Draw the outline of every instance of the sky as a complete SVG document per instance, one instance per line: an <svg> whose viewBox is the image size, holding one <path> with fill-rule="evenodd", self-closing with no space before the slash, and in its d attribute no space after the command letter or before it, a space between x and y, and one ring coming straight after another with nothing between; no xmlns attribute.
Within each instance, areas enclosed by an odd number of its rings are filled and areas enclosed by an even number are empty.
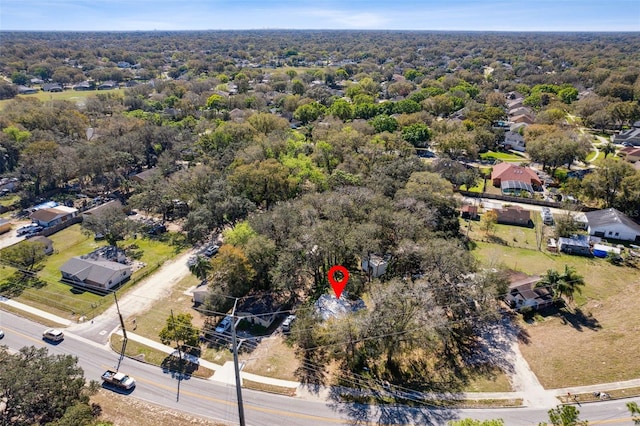
<svg viewBox="0 0 640 426"><path fill-rule="evenodd" d="M295 0L0 0L0 30L59 31L124 31L278 29L356 29L486 31L640 31L640 0Z"/></svg>

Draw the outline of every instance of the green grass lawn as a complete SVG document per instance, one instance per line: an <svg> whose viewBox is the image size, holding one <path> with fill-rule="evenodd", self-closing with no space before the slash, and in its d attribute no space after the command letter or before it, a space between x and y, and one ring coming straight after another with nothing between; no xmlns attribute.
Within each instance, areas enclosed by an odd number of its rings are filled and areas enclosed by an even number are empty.
<svg viewBox="0 0 640 426"><path fill-rule="evenodd" d="M604 152L600 151L599 150L596 154L596 151L591 151L587 156L585 160L585 161L589 163L592 162L602 159L604 159Z"/></svg>
<svg viewBox="0 0 640 426"><path fill-rule="evenodd" d="M106 93L111 94L116 94L119 96L124 96L124 91L120 89L114 89L116 90L101 91L97 90L85 91L66 90L62 92L54 92L54 93L39 91L38 93L27 95L18 95L15 99L26 98L34 98L44 102L55 100L60 100L77 101L85 99L91 96L95 96L99 93L104 94ZM0 100L0 111L4 110L7 105L11 103L11 98L6 100Z"/></svg>
<svg viewBox="0 0 640 426"><path fill-rule="evenodd" d="M502 266L534 275L544 274L548 269L563 270L565 265L572 267L583 277L586 283L581 294L576 295L574 303L568 313L554 312L536 316L536 321L530 324L522 323L528 342L520 345L521 350L535 374L547 389L625 380L640 377L640 359L637 355L637 349L640 345L640 335L637 331L640 323L640 312L633 301L640 297L640 274L637 268L615 266L602 259L556 254L524 248L517 248L479 241L473 253L483 266Z"/></svg>
<svg viewBox="0 0 640 426"><path fill-rule="evenodd" d="M21 197L17 194L8 194L10 195L0 197L0 205L7 207L8 207L19 202L20 198Z"/></svg>
<svg viewBox="0 0 640 426"><path fill-rule="evenodd" d="M460 219L461 231L466 234L475 241L480 242L494 242L507 245L511 247L525 248L533 250L537 250L537 244L536 233L534 228L497 224L495 228L490 235L486 235L480 228L480 221L467 221ZM467 227L469 227L467 234Z"/></svg>
<svg viewBox="0 0 640 426"><path fill-rule="evenodd" d="M488 152L480 154L480 158L484 160L500 160L506 162L525 162L529 160L526 157L522 155L512 153L488 151Z"/></svg>
<svg viewBox="0 0 640 426"><path fill-rule="evenodd" d="M114 300L110 294L106 296L74 288L61 282L60 267L72 257L86 254L101 246L107 245L105 241L97 241L83 233L80 225L76 224L48 237L53 241L54 253L46 259L43 269L38 274L41 279L46 282L46 286L38 289L28 289L16 299L39 308L64 317L76 318L80 316L92 317L106 310ZM135 272L132 277L119 291L124 292L135 285L137 281L176 255L176 249L167 243L156 240L142 239L129 239L119 243L120 248L124 248L134 245L138 247L134 250L140 254L139 260L147 266Z"/></svg>
<svg viewBox="0 0 640 426"><path fill-rule="evenodd" d="M468 189L467 189L465 185L463 185L459 188L462 190L466 190L470 192L475 192L480 193L484 192L485 188L484 187L484 181L483 179L478 181L477 185L474 186Z"/></svg>

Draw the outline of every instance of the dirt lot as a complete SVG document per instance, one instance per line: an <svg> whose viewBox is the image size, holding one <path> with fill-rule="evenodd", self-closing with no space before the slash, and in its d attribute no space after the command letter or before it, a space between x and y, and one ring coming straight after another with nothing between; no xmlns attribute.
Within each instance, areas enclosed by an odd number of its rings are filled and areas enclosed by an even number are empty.
<svg viewBox="0 0 640 426"><path fill-rule="evenodd" d="M246 361L244 371L270 377L293 381L298 380L294 373L299 366L299 362L295 355L293 348L287 345L282 335L276 335L267 339L263 339L256 349L245 357Z"/></svg>

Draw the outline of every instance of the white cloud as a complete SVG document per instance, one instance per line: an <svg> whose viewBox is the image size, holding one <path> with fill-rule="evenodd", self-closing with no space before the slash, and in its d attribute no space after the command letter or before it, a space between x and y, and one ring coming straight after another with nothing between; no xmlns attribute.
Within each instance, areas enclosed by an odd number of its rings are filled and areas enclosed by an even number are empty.
<svg viewBox="0 0 640 426"><path fill-rule="evenodd" d="M316 17L326 19L326 28L334 28L337 26L343 28L381 28L389 21L382 15L377 13L367 12L356 12L347 10L325 9L299 9L292 12L298 15L305 17ZM315 27L324 27L321 23Z"/></svg>

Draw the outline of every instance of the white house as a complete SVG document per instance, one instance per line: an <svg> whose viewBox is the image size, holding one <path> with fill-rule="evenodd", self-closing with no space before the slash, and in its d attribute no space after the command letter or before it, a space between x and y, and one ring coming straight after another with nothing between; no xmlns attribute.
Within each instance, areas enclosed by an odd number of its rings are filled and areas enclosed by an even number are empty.
<svg viewBox="0 0 640 426"><path fill-rule="evenodd" d="M130 278L132 271L131 266L120 263L107 260L100 260L78 257L72 258L60 267L63 279L63 281L76 286L87 287L102 291L107 291L124 281Z"/></svg>
<svg viewBox="0 0 640 426"><path fill-rule="evenodd" d="M502 146L521 152L525 152L525 141L523 136L519 133L511 131L505 132L505 140Z"/></svg>
<svg viewBox="0 0 640 426"><path fill-rule="evenodd" d="M536 288L536 283L540 280L540 276L531 276L512 282L509 287L509 291L505 298L505 301L510 304L511 307L518 310L528 307L538 310L543 309L551 305L553 302L552 293L545 287Z"/></svg>
<svg viewBox="0 0 640 426"><path fill-rule="evenodd" d="M73 218L77 216L78 212L75 208L59 205L52 208L42 208L37 210L30 214L32 221L43 227L47 227L54 226Z"/></svg>
<svg viewBox="0 0 640 426"><path fill-rule="evenodd" d="M388 260L380 256L376 255L364 256L361 263L362 270L370 274L371 278L377 278L385 273L388 265Z"/></svg>
<svg viewBox="0 0 640 426"><path fill-rule="evenodd" d="M589 234L598 237L629 241L640 242L640 226L623 213L613 208L584 213L587 219L587 230Z"/></svg>

